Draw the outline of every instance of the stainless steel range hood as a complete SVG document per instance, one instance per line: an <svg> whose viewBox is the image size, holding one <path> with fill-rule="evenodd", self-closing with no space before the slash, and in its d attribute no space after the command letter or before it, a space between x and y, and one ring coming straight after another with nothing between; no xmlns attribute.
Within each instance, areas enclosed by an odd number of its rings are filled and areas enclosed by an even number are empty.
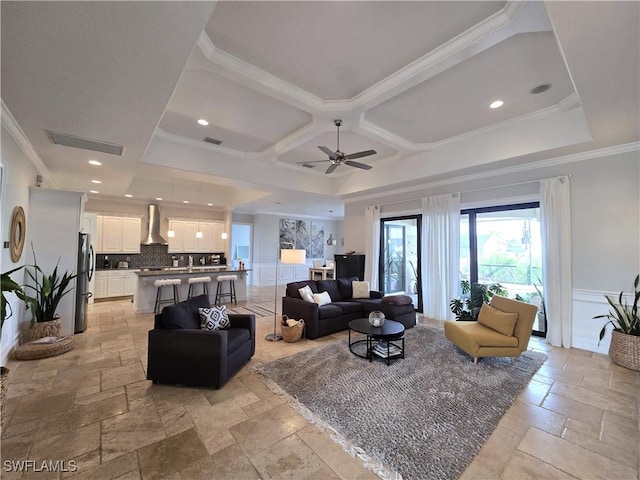
<svg viewBox="0 0 640 480"><path fill-rule="evenodd" d="M148 235L142 239L141 244L144 245L167 245L168 243L160 234L160 213L158 205L150 204L148 207L149 220L148 221Z"/></svg>

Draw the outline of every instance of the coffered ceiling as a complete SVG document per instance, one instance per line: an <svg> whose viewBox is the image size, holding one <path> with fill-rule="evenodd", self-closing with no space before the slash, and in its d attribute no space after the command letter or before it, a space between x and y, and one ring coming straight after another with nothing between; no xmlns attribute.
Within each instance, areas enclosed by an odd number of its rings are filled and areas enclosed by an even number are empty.
<svg viewBox="0 0 640 480"><path fill-rule="evenodd" d="M536 161L552 156L639 141L639 7L637 2L193 2L1 2L3 124L33 148L32 157L54 187L100 192L95 197L132 195L143 202L162 196L164 202L181 202L190 191L196 204L245 212L293 213L328 217L341 216L344 199L476 170ZM347 153L373 149L378 153L358 160L374 167L366 171L342 165L326 176L327 163L303 164L328 158L317 146L336 150L335 118L341 118L340 150ZM48 130L124 145L124 155L117 156L53 144ZM551 88L537 95L531 90L547 83ZM488 108L495 99L505 102L499 109ZM102 161L100 168L88 165L89 158ZM199 118L210 122L206 127L195 123ZM216 145L203 141L208 137L221 143Z"/></svg>

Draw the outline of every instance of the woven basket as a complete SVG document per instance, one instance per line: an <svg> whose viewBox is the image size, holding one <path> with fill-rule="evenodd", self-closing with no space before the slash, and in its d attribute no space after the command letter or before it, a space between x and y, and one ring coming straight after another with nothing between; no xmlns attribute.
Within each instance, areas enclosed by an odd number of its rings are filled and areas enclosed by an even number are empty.
<svg viewBox="0 0 640 480"><path fill-rule="evenodd" d="M609 351L609 355L614 363L633 370L640 371L640 336L627 335L613 329Z"/></svg>
<svg viewBox="0 0 640 480"><path fill-rule="evenodd" d="M60 337L60 319L56 319L51 321L45 322L40 322L36 323L30 328L23 333L23 343L28 343L35 340L46 337Z"/></svg>
<svg viewBox="0 0 640 480"><path fill-rule="evenodd" d="M299 324L295 326L290 327L281 323L281 329L283 340L288 343L294 343L300 340L302 336L304 330L305 322L301 319ZM285 322L288 318L285 314L282 321Z"/></svg>

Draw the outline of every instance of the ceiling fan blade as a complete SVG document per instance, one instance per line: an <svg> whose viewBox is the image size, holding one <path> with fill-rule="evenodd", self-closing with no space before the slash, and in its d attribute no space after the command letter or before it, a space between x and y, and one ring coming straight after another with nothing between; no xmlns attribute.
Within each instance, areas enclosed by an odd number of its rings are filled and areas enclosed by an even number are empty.
<svg viewBox="0 0 640 480"><path fill-rule="evenodd" d="M344 157L346 160L364 157L376 154L377 152L374 150L366 150L368 151L363 151L354 153L347 155Z"/></svg>
<svg viewBox="0 0 640 480"><path fill-rule="evenodd" d="M355 162L350 160L346 160L344 163L347 165L361 169L365 170L369 170L373 167L359 162Z"/></svg>
<svg viewBox="0 0 640 480"><path fill-rule="evenodd" d="M335 163L331 165L330 165L326 171L325 174L329 174L333 172L338 166L339 165Z"/></svg>
<svg viewBox="0 0 640 480"><path fill-rule="evenodd" d="M336 157L336 156L335 152L331 150L327 147L323 146L319 146L317 147L331 158L329 159L335 159Z"/></svg>
<svg viewBox="0 0 640 480"><path fill-rule="evenodd" d="M329 159L325 159L327 160L308 161L298 162L295 163L300 165L305 164L322 163L332 161Z"/></svg>

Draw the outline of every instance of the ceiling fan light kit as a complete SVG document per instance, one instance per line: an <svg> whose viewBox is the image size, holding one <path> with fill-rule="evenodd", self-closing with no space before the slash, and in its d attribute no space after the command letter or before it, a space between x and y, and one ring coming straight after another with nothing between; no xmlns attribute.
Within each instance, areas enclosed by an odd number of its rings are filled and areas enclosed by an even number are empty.
<svg viewBox="0 0 640 480"><path fill-rule="evenodd" d="M353 159L374 155L378 152L374 150L368 150L350 154L346 154L340 150L340 127L342 124L342 119L335 119L334 124L337 128L337 147L335 151L325 146L317 146L322 151L330 157L326 160L299 162L296 163L307 167L315 163L332 162L325 172L325 174L331 174L339 165L345 165L365 170L370 170L372 166L358 162L353 161Z"/></svg>

